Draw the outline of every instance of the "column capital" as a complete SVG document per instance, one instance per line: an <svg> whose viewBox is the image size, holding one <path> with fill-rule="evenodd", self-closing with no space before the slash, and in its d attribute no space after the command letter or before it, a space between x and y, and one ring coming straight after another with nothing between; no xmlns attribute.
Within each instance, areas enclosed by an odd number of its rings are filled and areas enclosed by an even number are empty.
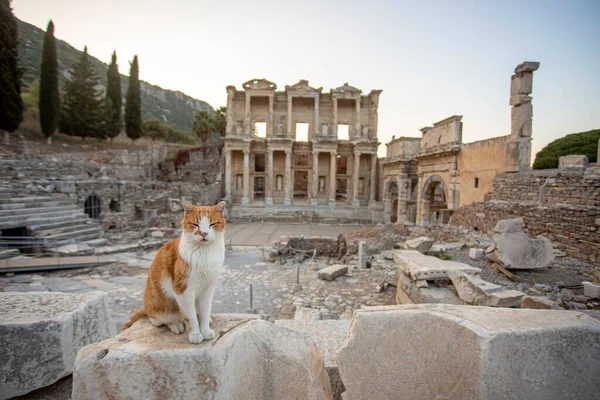
<svg viewBox="0 0 600 400"><path fill-rule="evenodd" d="M354 155L358 157L359 157L363 154L359 151L354 151Z"/></svg>
<svg viewBox="0 0 600 400"><path fill-rule="evenodd" d="M287 156L292 154L292 150L287 149L285 150L286 156Z"/></svg>
<svg viewBox="0 0 600 400"><path fill-rule="evenodd" d="M314 157L315 155L318 156L320 152L319 150L313 150L312 153Z"/></svg>
<svg viewBox="0 0 600 400"><path fill-rule="evenodd" d="M337 156L337 152L336 151L332 151L331 150L330 155L336 157Z"/></svg>
<svg viewBox="0 0 600 400"><path fill-rule="evenodd" d="M243 149L243 152L246 156L246 154L250 154L250 149Z"/></svg>

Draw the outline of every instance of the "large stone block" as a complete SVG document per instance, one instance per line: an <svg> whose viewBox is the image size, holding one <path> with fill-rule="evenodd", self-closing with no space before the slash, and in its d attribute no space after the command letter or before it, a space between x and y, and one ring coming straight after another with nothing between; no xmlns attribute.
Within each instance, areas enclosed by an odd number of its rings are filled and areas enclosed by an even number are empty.
<svg viewBox="0 0 600 400"><path fill-rule="evenodd" d="M326 368L330 379L334 400L341 399L341 393L345 390L339 375L338 368L333 356L342 345L346 339L349 330L350 320L303 321L285 320L277 320L275 324L290 329L305 333L309 335L323 354Z"/></svg>
<svg viewBox="0 0 600 400"><path fill-rule="evenodd" d="M347 273L348 271L348 265L334 265L329 267L324 268L318 271L318 278L322 280L330 281L334 280L338 277Z"/></svg>
<svg viewBox="0 0 600 400"><path fill-rule="evenodd" d="M503 286L494 284L486 281L477 276L470 275L460 271L449 271L448 275L452 282L460 298L464 301L469 304L480 306L505 307L520 307L523 296L522 292L514 290L505 290Z"/></svg>
<svg viewBox="0 0 600 400"><path fill-rule="evenodd" d="M535 62L527 61L518 65L515 69L515 73L517 74L536 71L539 67L540 66L540 62Z"/></svg>
<svg viewBox="0 0 600 400"><path fill-rule="evenodd" d="M422 253L426 253L430 250L434 243L435 239L422 236L424 237L419 237L414 239L408 240L405 243L409 249L416 250Z"/></svg>
<svg viewBox="0 0 600 400"><path fill-rule="evenodd" d="M76 358L73 379L73 400L92 399L261 399L331 399L331 389L321 353L309 336L246 315L218 314L213 316L213 328L217 334L216 338L198 345L189 343L186 335L176 335L163 327L159 328L152 326L148 320L142 319L115 338L83 348Z"/></svg>
<svg viewBox="0 0 600 400"><path fill-rule="evenodd" d="M411 250L397 250L394 254L394 260L402 271L413 280L430 280L442 278L448 278L448 271L463 271L470 274L479 274L482 269L465 264L451 261L442 260L435 257L424 255L417 251Z"/></svg>
<svg viewBox="0 0 600 400"><path fill-rule="evenodd" d="M346 343L336 354L337 364L346 389L347 398L353 400L362 399L377 400L401 398L405 400L439 399L538 400L596 399L600 390L600 322L579 312L567 311L513 309L444 305L407 305L403 306L374 307L356 311Z"/></svg>
<svg viewBox="0 0 600 400"><path fill-rule="evenodd" d="M0 361L0 399L5 399L24 394L52 384L72 372L74 361L78 351L86 345L104 340L115 335L115 327L110 314L107 295L100 292L91 292L80 294L37 292L17 293L0 293Z"/></svg>
<svg viewBox="0 0 600 400"><path fill-rule="evenodd" d="M511 107L511 135L515 137L532 137L532 123L533 111L531 103L524 103L519 105Z"/></svg>
<svg viewBox="0 0 600 400"><path fill-rule="evenodd" d="M522 218L515 218L517 219L502 220L498 222L494 229L494 233L493 238L495 243L487 251L486 255L488 259L499 264L508 269L536 269L548 267L553 262L555 257L550 240L543 238L532 239L528 238L522 230L523 222Z"/></svg>
<svg viewBox="0 0 600 400"><path fill-rule="evenodd" d="M589 161L587 156L583 155L568 155L559 157L559 169L578 168L582 169L587 168Z"/></svg>

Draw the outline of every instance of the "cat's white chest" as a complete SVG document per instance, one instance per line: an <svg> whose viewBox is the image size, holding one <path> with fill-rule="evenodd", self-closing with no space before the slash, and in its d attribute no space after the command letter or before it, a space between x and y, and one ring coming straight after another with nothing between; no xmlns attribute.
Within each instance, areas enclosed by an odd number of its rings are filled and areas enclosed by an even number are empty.
<svg viewBox="0 0 600 400"><path fill-rule="evenodd" d="M205 288L214 285L218 279L224 262L225 252L224 239L219 235L209 244L199 246L190 241L183 238L179 248L181 258L189 265L190 269L188 277L188 287L196 292L196 295Z"/></svg>

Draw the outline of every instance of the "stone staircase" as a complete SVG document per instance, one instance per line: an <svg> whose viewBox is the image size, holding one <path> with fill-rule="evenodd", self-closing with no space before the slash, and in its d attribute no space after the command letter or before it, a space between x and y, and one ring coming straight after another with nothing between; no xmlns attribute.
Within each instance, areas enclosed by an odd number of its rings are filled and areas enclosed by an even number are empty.
<svg viewBox="0 0 600 400"><path fill-rule="evenodd" d="M37 241L45 247L50 247L75 242L89 241L103 236L103 230L97 221L88 217L72 200L66 198L46 197L6 197L4 193L0 193L0 230L4 231L9 229L26 228L26 236L36 238L32 241Z"/></svg>

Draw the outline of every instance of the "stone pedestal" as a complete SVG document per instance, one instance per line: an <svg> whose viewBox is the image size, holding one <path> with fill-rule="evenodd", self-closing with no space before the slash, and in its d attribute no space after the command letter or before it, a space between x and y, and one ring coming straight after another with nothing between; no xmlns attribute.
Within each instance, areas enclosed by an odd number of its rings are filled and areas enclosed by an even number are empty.
<svg viewBox="0 0 600 400"><path fill-rule="evenodd" d="M216 314L213 318L213 329L217 335L215 339L198 344L190 344L186 334L176 335L165 327L155 327L146 319L142 319L115 338L84 347L78 354L73 375L73 400L134 399L300 399L328 400L332 398L331 388L322 353L308 335L256 319L256 315Z"/></svg>

